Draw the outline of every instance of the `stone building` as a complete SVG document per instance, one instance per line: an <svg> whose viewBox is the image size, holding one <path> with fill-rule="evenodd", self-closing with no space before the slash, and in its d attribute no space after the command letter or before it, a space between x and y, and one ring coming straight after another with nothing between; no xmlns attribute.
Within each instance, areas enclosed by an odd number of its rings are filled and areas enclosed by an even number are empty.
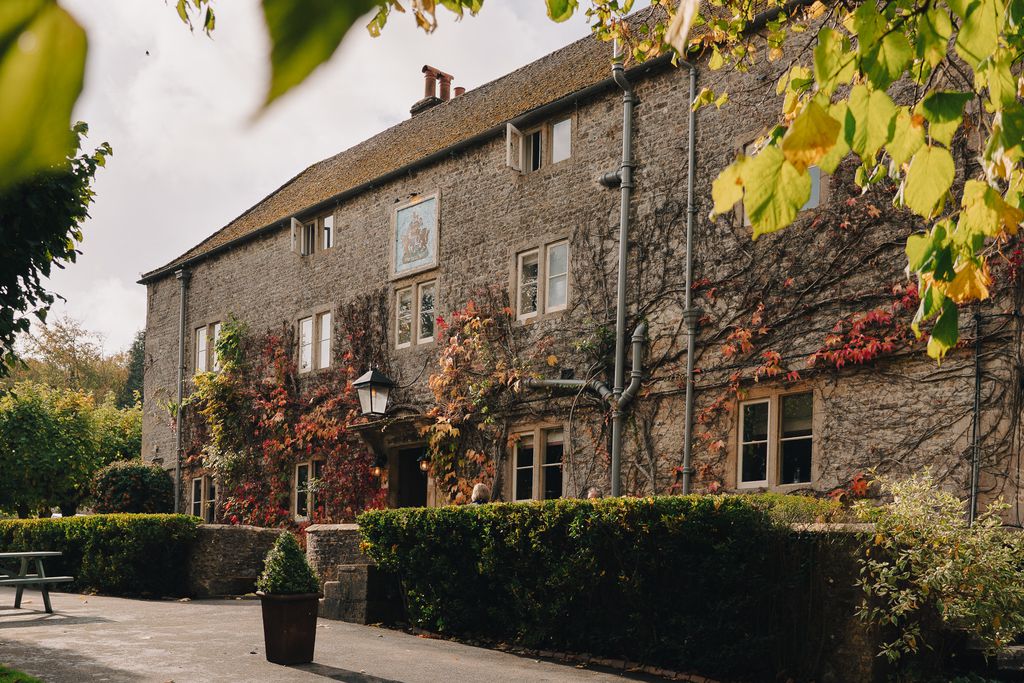
<svg viewBox="0 0 1024 683"><path fill-rule="evenodd" d="M777 122L780 105L773 86L790 61L764 62L747 72L709 70L705 60L694 60L697 82L732 97L723 108L705 107L696 114L694 167L688 163L690 71L661 59L625 69L638 99L632 135L635 170L629 251L627 336L641 319L649 322L642 386L627 418L621 474L624 494L674 493L682 489L687 342L685 260L693 259L694 370L693 491L764 491L828 493L871 468L902 474L931 467L941 482L969 495L974 481L981 499L1002 495L1012 504L1009 516L1019 523L1020 426L1019 329L1015 262L995 274L1003 293L962 318L964 343L938 367L908 329L917 302L916 286L905 274L904 240L921 225L878 190L861 195L850 158L830 177L813 167L813 195L792 228L753 241L741 211L709 220L711 183L722 169ZM425 66L426 96L414 103L410 118L346 151L314 164L183 255L142 276L148 291L143 457L172 469L179 454L167 404L177 396L179 349L184 357L185 395L193 372L214 368L213 340L230 314L256 329L288 324L295 332L300 376L313 376L335 360L340 306L358 297L379 296L386 303L388 332L381 351L402 391L408 423L384 433L366 428L364 438L385 458L390 505L420 505L444 500L416 464L426 451L417 425L433 400L426 382L446 337L437 322L487 290L507 293L516 348L548 359L535 366L538 376L612 379L608 339L614 334L620 194L596 181L622 162L623 94L611 77L611 45L587 37L495 81L463 93L444 72ZM492 445L494 494L505 500L582 495L590 486L609 491L608 412L592 392L527 391L501 416L505 438ZM182 503L200 512L217 496L212 481L182 482ZM687 174L693 173L692 254L686 254ZM297 481L315 477L316 462L297 463ZM300 518L304 499L296 494L292 504Z"/></svg>

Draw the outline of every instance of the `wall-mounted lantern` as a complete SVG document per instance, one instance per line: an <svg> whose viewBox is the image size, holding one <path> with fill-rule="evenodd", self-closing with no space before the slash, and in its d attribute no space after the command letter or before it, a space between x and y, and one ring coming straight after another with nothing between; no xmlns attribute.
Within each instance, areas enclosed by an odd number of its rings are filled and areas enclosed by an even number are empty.
<svg viewBox="0 0 1024 683"><path fill-rule="evenodd" d="M371 417L381 417L385 415L387 407L390 390L396 386L395 382L375 368L372 368L353 383L353 387L357 390L363 416Z"/></svg>
<svg viewBox="0 0 1024 683"><path fill-rule="evenodd" d="M430 461L425 452L417 460L419 468L423 472L428 472L430 467Z"/></svg>

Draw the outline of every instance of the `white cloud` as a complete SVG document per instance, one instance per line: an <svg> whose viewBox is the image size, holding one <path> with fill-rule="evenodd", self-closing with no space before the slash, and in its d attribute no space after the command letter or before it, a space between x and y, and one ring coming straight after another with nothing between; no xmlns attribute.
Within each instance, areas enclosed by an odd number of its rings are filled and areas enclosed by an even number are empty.
<svg viewBox="0 0 1024 683"><path fill-rule="evenodd" d="M97 199L87 223L80 261L55 275L51 285L69 301L61 308L105 335L112 350L126 347L137 329L145 325L145 291L135 283L140 273L162 265L208 236L308 165L351 146L408 117L408 108L422 93L421 65L429 63L455 75L457 84L472 89L587 34L582 16L561 25L546 20L543 2L487 4L479 17L456 21L440 10L441 26L430 37L415 28L409 15L394 15L381 38L372 40L360 27L347 37L332 61L284 99L255 119L266 85L268 45L257 0L235 0L217 4L218 24L213 38L191 33L177 19L173 4L156 0L124 0L98 3L93 0L63 0L90 32L90 53L85 91L75 115L91 124L90 145L109 140L115 154L96 181Z"/></svg>

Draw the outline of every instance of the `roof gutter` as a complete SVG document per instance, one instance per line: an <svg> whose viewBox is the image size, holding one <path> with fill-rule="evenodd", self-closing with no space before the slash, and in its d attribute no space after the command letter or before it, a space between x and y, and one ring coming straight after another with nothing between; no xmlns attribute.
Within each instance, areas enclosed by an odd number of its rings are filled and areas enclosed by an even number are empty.
<svg viewBox="0 0 1024 683"><path fill-rule="evenodd" d="M304 214L317 213L331 206L390 182L505 133L507 122L519 127L569 107L580 101L617 86L614 78L610 77L503 122L475 135L448 146L378 177L343 191L297 212L291 216L280 219L207 251L178 262L174 262L144 275L136 282L145 285L168 276L181 269L190 267L199 262L226 252L238 246L288 226L291 218ZM671 56L666 54L628 70L628 74L646 74L671 63Z"/></svg>

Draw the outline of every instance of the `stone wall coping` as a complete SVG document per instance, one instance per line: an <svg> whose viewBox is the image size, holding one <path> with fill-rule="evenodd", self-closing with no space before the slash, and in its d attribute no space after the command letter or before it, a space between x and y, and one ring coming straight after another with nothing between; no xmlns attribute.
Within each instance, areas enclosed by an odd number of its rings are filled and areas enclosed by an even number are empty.
<svg viewBox="0 0 1024 683"><path fill-rule="evenodd" d="M243 530L262 532L282 533L283 529L268 527L263 527L251 525L239 524L228 524L208 523L204 523L200 524L200 528L206 528L216 530L224 529Z"/></svg>
<svg viewBox="0 0 1024 683"><path fill-rule="evenodd" d="M343 524L314 524L309 526L305 529L307 533L325 531L356 531L359 529L359 525L354 523L347 523Z"/></svg>

